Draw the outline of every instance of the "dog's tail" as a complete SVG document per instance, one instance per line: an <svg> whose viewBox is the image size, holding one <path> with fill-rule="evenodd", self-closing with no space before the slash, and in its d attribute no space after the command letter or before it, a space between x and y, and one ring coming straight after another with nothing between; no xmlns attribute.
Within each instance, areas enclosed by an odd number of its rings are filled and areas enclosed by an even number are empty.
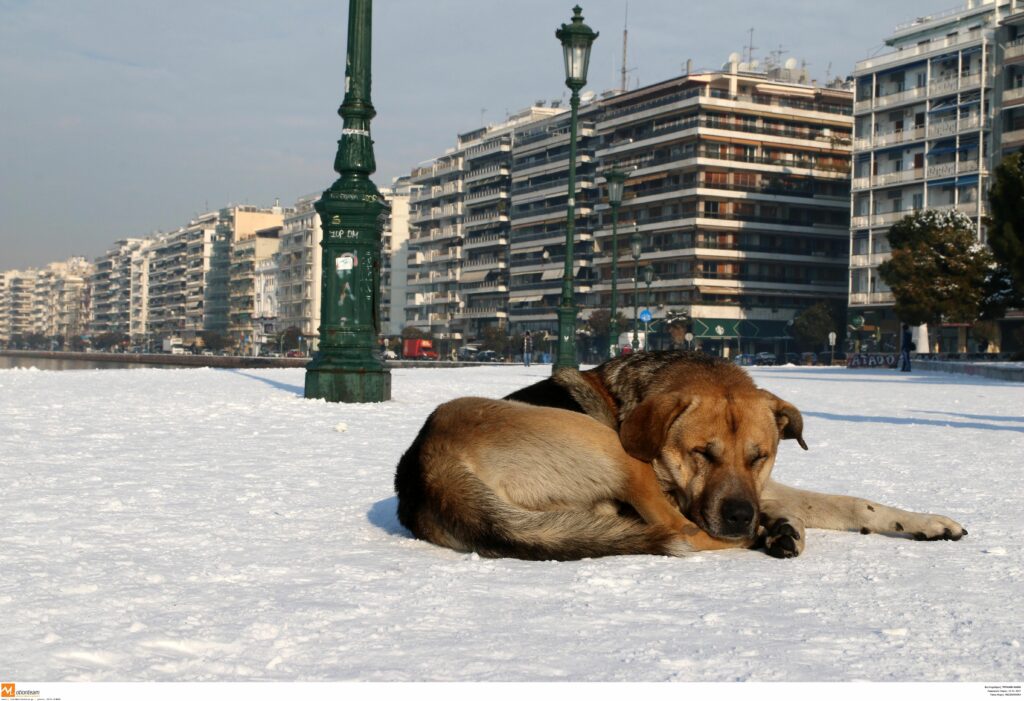
<svg viewBox="0 0 1024 701"><path fill-rule="evenodd" d="M399 521L417 537L442 546L487 557L511 557L528 560L572 560L595 557L632 554L682 555L691 550L681 536L670 529L627 517L586 512L535 512L519 508L502 499L454 457L435 455L425 462L421 449L427 425L399 463L395 479Z"/></svg>

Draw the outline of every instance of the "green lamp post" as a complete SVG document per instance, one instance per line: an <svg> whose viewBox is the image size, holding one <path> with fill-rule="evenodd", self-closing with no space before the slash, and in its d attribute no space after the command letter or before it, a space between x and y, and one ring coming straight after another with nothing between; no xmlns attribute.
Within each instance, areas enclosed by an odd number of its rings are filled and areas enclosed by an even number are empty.
<svg viewBox="0 0 1024 701"><path fill-rule="evenodd" d="M618 342L617 297L618 263L618 240L617 235L618 209L623 199L624 185L628 173L614 169L605 173L608 189L608 199L612 214L612 252L610 316L609 323L610 347L609 357L617 356Z"/></svg>
<svg viewBox="0 0 1024 701"><path fill-rule="evenodd" d="M646 287L645 307L649 313L651 306L651 286L655 276L655 270L649 263L643 270L643 275ZM650 321L645 321L645 329L644 350L647 351L650 349L650 334L649 329L650 325Z"/></svg>
<svg viewBox="0 0 1024 701"><path fill-rule="evenodd" d="M633 334L631 344L634 354L639 349L638 328L638 280L639 274L638 265L642 252L642 238L636 230L630 239L630 244L632 255L634 262L634 272L633 281L634 285L633 298Z"/></svg>
<svg viewBox="0 0 1024 701"><path fill-rule="evenodd" d="M577 368L575 333L576 308L574 293L575 179L577 140L577 120L580 101L579 91L585 87L591 47L598 34L583 22L582 9L578 5L573 8L572 24L564 24L554 33L562 45L564 57L566 84L571 90L571 117L565 259L561 301L558 312L558 353L553 368Z"/></svg>
<svg viewBox="0 0 1024 701"><path fill-rule="evenodd" d="M376 168L369 127L375 111L370 101L372 0L350 0L344 101L338 111L343 120L343 127L333 168L340 176L324 193L315 206L322 223L322 295L319 351L306 368L305 397L337 402L355 403L388 401L391 393L391 377L380 356L377 342L380 326L380 279L383 218L388 206L369 176Z"/></svg>

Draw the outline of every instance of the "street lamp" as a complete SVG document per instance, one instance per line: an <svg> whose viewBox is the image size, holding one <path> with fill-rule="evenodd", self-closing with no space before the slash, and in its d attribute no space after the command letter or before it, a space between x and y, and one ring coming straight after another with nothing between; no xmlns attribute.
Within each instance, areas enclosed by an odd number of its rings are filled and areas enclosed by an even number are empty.
<svg viewBox="0 0 1024 701"><path fill-rule="evenodd" d="M646 295L645 306L649 313L651 305L651 286L655 276L655 269L650 265L646 265L643 271L643 275L646 287ZM649 350L649 322L645 320L645 330L644 351Z"/></svg>
<svg viewBox="0 0 1024 701"><path fill-rule="evenodd" d="M380 332L380 278L383 220L389 207L369 176L376 168L369 123L376 113L370 101L372 0L350 0L349 9L344 101L338 111L344 121L333 166L339 177L314 205L322 224L322 298L318 353L307 366L304 397L337 402L378 402L390 400L391 377L380 356L377 340Z"/></svg>
<svg viewBox="0 0 1024 701"><path fill-rule="evenodd" d="M575 340L575 323L576 311L573 286L574 270L575 189L575 173L578 109L580 102L579 91L585 86L591 46L599 34L583 23L581 9L578 5L573 8L572 24L564 24L556 32L556 37L562 44L565 64L566 84L571 89L571 120L565 257L562 296L558 314L558 356L552 368L577 368Z"/></svg>
<svg viewBox="0 0 1024 701"><path fill-rule="evenodd" d="M633 278L634 286L633 303L634 301L633 320L633 334L631 345L634 353L638 351L639 347L638 330L638 279L639 275L638 266L642 251L642 238L636 230L630 239L630 245L634 262L634 274Z"/></svg>
<svg viewBox="0 0 1024 701"><path fill-rule="evenodd" d="M618 264L618 251L617 228L618 210L623 198L624 184L628 173L614 169L605 173L608 189L608 199L612 214L612 254L611 277L611 294L609 332L611 338L610 351L610 357L614 357L618 351L617 294Z"/></svg>

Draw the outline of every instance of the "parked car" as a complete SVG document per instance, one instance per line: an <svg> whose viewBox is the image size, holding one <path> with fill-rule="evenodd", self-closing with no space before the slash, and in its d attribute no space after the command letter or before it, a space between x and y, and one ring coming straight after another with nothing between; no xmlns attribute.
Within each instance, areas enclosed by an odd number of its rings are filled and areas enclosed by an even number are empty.
<svg viewBox="0 0 1024 701"><path fill-rule="evenodd" d="M293 358L299 357L303 357L306 355L302 351L295 349L287 351L286 357Z"/></svg>
<svg viewBox="0 0 1024 701"><path fill-rule="evenodd" d="M817 355L813 352L805 352L801 354L800 365L815 365L817 362Z"/></svg>
<svg viewBox="0 0 1024 701"><path fill-rule="evenodd" d="M754 364L755 360L755 356L751 354L742 354L735 356L733 360L734 364L742 366L749 366Z"/></svg>
<svg viewBox="0 0 1024 701"><path fill-rule="evenodd" d="M771 366L775 365L777 359L775 354L771 352L760 352L755 355L754 364L760 366Z"/></svg>
<svg viewBox="0 0 1024 701"><path fill-rule="evenodd" d="M500 362L504 359L494 351L490 350L484 350L478 352L475 359L479 362Z"/></svg>
<svg viewBox="0 0 1024 701"><path fill-rule="evenodd" d="M800 365L800 354L793 352L789 352L785 354L785 363L787 364Z"/></svg>

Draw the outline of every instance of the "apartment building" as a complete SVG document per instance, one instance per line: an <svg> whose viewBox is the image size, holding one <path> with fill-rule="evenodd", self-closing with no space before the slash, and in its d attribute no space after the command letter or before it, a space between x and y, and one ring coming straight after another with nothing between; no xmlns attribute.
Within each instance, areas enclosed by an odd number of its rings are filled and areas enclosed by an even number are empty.
<svg viewBox="0 0 1024 701"><path fill-rule="evenodd" d="M790 338L789 327L799 312L822 300L842 301L846 296L852 94L846 89L813 86L792 58L788 64L760 71L732 59L722 71L687 75L606 99L596 127L602 141L596 155L602 170L613 167L629 173L619 214L619 306L627 318L648 305L648 293L642 280L634 300L634 264L628 244L634 231L642 240L640 266L654 269L649 301L654 327L668 318L685 320L696 345L713 354L783 352ZM606 309L610 306L612 213L606 203L595 205L591 307Z"/></svg>
<svg viewBox="0 0 1024 701"><path fill-rule="evenodd" d="M410 195L408 278L406 324L433 333L443 341L458 342L477 335L487 325L505 325L507 317L507 278L509 267L508 253L510 228L511 156L516 129L560 111L537 105L513 115L501 124L488 126L459 135L456 146L443 156L413 170L409 181L413 189Z"/></svg>
<svg viewBox="0 0 1024 701"><path fill-rule="evenodd" d="M228 245L226 234L219 225L220 215L218 211L211 211L195 217L182 230L186 243L185 268L185 312L186 316L182 340L185 345L193 345L205 330L224 332L226 324L222 304L217 304L221 297L219 290L227 267Z"/></svg>
<svg viewBox="0 0 1024 701"><path fill-rule="evenodd" d="M379 189L389 206L389 215L385 220L382 237L381 280L381 334L386 337L399 335L406 322L405 309L408 287L409 227L410 197L413 189L407 176L395 180L391 187Z"/></svg>
<svg viewBox="0 0 1024 701"><path fill-rule="evenodd" d="M278 300L279 253L275 253L270 256L255 260L253 286L254 290L252 328L252 353L257 356L263 346L272 346L278 329L277 324L279 311Z"/></svg>
<svg viewBox="0 0 1024 701"><path fill-rule="evenodd" d="M131 299L132 257L144 244L144 238L127 238L116 241L108 251L94 261L94 269L90 277L91 301L89 332L94 336L108 333L129 334L131 330Z"/></svg>
<svg viewBox="0 0 1024 701"><path fill-rule="evenodd" d="M187 260L188 238L185 228L175 231L157 235L151 243L151 256L149 261L148 284L147 340L157 348L164 339L183 338L187 323ZM131 326L126 324L125 333Z"/></svg>
<svg viewBox="0 0 1024 701"><path fill-rule="evenodd" d="M251 235L236 240L231 248L229 275L229 306L228 333L242 353L248 355L253 353L263 332L263 328L255 322L257 293L256 272L258 267L263 267L265 262L278 253L282 225L255 230Z"/></svg>
<svg viewBox="0 0 1024 701"><path fill-rule="evenodd" d="M90 296L88 283L92 270L92 265L82 257L73 257L66 261L51 263L37 272L35 284L33 306L33 331L49 338L66 340L87 334Z"/></svg>
<svg viewBox="0 0 1024 701"><path fill-rule="evenodd" d="M849 301L851 320L863 350L896 350L899 322L892 310L893 297L876 269L890 254L887 233L890 225L913 211L956 209L973 219L980 240L984 240L984 220L990 173L1003 155L1024 146L1024 7L1019 0L973 0L964 5L902 24L884 41L892 50L857 63L854 75L856 86L854 160L852 195ZM942 350L958 350L966 341L963 330L952 327L930 330L920 329L919 348L937 343Z"/></svg>
<svg viewBox="0 0 1024 701"><path fill-rule="evenodd" d="M6 344L33 333L33 310L35 295L35 285L38 272L35 268L21 271L13 270L4 273L4 295L0 303L0 330L4 335L2 339Z"/></svg>
<svg viewBox="0 0 1024 701"><path fill-rule="evenodd" d="M302 197L284 214L279 246L277 291L278 301L278 331L296 327L304 339L308 339L312 350L318 345L320 319L322 252L321 248L322 232L319 216L313 207L321 195L317 194Z"/></svg>
<svg viewBox="0 0 1024 701"><path fill-rule="evenodd" d="M557 334L556 311L560 302L565 263L571 112L560 110L544 120L520 127L515 133L511 180L508 312L512 330L519 332L529 330L536 339L554 339ZM574 287L577 303L586 306L598 275L593 266L594 246L593 241L594 209L601 197L597 182L598 119L604 103L589 100L579 109L575 182Z"/></svg>

